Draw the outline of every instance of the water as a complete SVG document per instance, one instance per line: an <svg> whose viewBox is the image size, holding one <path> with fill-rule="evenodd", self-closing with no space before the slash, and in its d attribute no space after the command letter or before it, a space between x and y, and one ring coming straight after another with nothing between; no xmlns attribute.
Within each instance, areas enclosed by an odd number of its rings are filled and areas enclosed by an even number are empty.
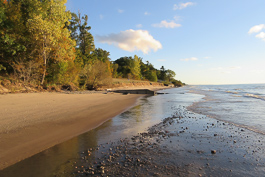
<svg viewBox="0 0 265 177"><path fill-rule="evenodd" d="M191 92L200 94L205 95L204 99L199 102L194 104L191 108L193 111L197 112L225 121L233 123L238 126L240 126L251 130L265 135L265 84L247 84L245 85L214 85L196 86L192 86L188 88Z"/></svg>
<svg viewBox="0 0 265 177"><path fill-rule="evenodd" d="M75 169L74 169L80 159L83 152L87 152L88 149L97 147L99 145L111 141L117 141L123 138L130 137L140 132L143 132L153 125L159 123L163 118L173 116L179 106L189 106L194 102L201 100L204 96L199 94L190 93L184 88L179 88L177 89L171 89L162 91L170 94L159 95L148 97L144 97L139 100L138 105L121 114L106 122L99 127L93 130L44 151L20 162L1 171L0 172L0 177L21 177L36 176L40 177L55 176L70 176ZM90 161L94 160L92 156Z"/></svg>

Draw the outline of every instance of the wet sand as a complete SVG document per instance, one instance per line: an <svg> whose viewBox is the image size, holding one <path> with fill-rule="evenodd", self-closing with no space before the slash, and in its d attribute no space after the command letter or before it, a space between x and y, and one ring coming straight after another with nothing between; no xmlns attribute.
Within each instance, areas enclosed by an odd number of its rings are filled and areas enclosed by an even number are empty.
<svg viewBox="0 0 265 177"><path fill-rule="evenodd" d="M140 133L134 136L123 139L119 141L109 142L99 145L95 149L90 149L80 154L82 156L79 163L73 165L74 172L73 176L193 176L264 176L265 170L265 140L263 135L248 130L237 126L188 111L185 107L180 106L174 115L163 120L162 122L151 127L145 132Z"/></svg>
<svg viewBox="0 0 265 177"><path fill-rule="evenodd" d="M0 170L55 145L65 141L99 126L106 121L118 114L133 106L142 95L126 95L110 93L106 94L101 93L87 94L45 93L29 93L25 94L14 94L0 95L0 103L1 107L0 112Z"/></svg>

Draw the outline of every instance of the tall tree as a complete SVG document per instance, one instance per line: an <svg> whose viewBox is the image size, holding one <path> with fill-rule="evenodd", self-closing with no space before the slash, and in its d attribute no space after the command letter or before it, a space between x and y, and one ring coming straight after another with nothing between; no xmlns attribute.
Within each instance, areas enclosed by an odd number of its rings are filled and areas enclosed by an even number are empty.
<svg viewBox="0 0 265 177"><path fill-rule="evenodd" d="M77 59L76 61L82 66L84 67L86 64L90 62L90 60L94 60L95 58L96 57L92 55L92 53L95 49L94 41L94 37L93 36L89 31L91 28L92 27L88 26L88 16L86 15L85 14L82 18L80 13L78 13L78 15L74 13L72 13L72 17L67 27L71 33L71 37L76 41Z"/></svg>
<svg viewBox="0 0 265 177"><path fill-rule="evenodd" d="M131 67L130 65L132 76L133 74L134 79L140 79L141 77L141 70L140 65L141 59L136 55L134 55L134 57L131 63Z"/></svg>
<svg viewBox="0 0 265 177"><path fill-rule="evenodd" d="M174 80L174 78L176 75L177 74L173 71L168 69L167 71L166 69L166 80L170 82L173 80Z"/></svg>
<svg viewBox="0 0 265 177"><path fill-rule="evenodd" d="M122 57L114 61L114 64L118 64L118 68L117 71L119 74L120 75L124 78L127 78L129 73L131 73L131 66L130 68L133 59L131 58L133 57Z"/></svg>
<svg viewBox="0 0 265 177"><path fill-rule="evenodd" d="M163 65L160 69L160 76L159 74L158 79L165 81L166 79L166 71Z"/></svg>
<svg viewBox="0 0 265 177"><path fill-rule="evenodd" d="M32 14L32 18L28 20L27 27L28 25L29 30L32 34L32 40L36 48L35 53L38 58L42 60L43 66L43 70L42 75L41 84L43 84L46 76L47 67L49 60L59 61L66 60L74 60L74 51L75 41L70 38L70 32L65 28L65 24L72 18L70 12L66 12L66 8L65 6L66 0L62 0L60 1L50 1L38 2L42 3L41 10L38 14Z"/></svg>

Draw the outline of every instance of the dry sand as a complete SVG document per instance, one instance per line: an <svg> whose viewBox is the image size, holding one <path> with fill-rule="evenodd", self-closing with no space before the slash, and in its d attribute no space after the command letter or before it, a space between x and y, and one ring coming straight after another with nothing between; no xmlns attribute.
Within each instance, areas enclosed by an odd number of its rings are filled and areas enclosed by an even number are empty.
<svg viewBox="0 0 265 177"><path fill-rule="evenodd" d="M60 143L94 128L100 125L109 119L124 111L136 103L137 99L143 95L136 95L106 94L99 93L97 94L74 94L52 93L30 93L26 94L14 94L0 95L0 170L5 168L17 162L33 155L43 150Z"/></svg>

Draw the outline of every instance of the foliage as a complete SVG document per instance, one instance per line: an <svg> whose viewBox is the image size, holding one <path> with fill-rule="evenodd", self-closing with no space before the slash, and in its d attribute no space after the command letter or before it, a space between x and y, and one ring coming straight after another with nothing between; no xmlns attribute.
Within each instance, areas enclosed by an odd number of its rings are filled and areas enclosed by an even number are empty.
<svg viewBox="0 0 265 177"><path fill-rule="evenodd" d="M6 68L2 65L0 63L0 72L2 70L6 70Z"/></svg>
<svg viewBox="0 0 265 177"><path fill-rule="evenodd" d="M95 54L91 54L95 49L94 41L94 37L92 35L89 31L91 28L88 24L87 22L88 20L88 16L86 15L85 14L82 18L80 13L78 13L78 15L74 13L72 13L72 17L69 21L68 25L67 26L68 29L71 33L71 38L76 41L76 55L77 59L76 62L83 66L83 67L90 62L95 59Z"/></svg>
<svg viewBox="0 0 265 177"><path fill-rule="evenodd" d="M174 80L173 79L172 84L174 84L175 87L181 87L185 85L185 83L183 83L179 80Z"/></svg>
<svg viewBox="0 0 265 177"><path fill-rule="evenodd" d="M96 89L101 86L106 85L104 86L110 85L112 81L111 74L108 68L108 65L105 63L101 61L97 60L95 63L91 64L87 64L84 68L82 74L83 78L85 78L85 82L88 88L91 89Z"/></svg>
<svg viewBox="0 0 265 177"><path fill-rule="evenodd" d="M131 70L131 74L132 74L134 79L140 79L141 77L141 70L140 66L141 60L137 55L134 55L134 57L132 61L131 62L131 67L130 65Z"/></svg>
<svg viewBox="0 0 265 177"><path fill-rule="evenodd" d="M36 49L34 53L38 61L42 60L43 66L42 71L42 75L41 84L43 84L46 76L47 67L54 61L69 61L74 60L74 51L75 41L70 38L70 32L65 28L65 24L71 17L70 13L65 11L65 7L64 5L65 1L44 1L42 6L45 10L41 13L39 12L32 15L32 18L28 19L27 27L31 33L33 44ZM55 15L49 15L53 13ZM49 64L49 60L52 60Z"/></svg>

